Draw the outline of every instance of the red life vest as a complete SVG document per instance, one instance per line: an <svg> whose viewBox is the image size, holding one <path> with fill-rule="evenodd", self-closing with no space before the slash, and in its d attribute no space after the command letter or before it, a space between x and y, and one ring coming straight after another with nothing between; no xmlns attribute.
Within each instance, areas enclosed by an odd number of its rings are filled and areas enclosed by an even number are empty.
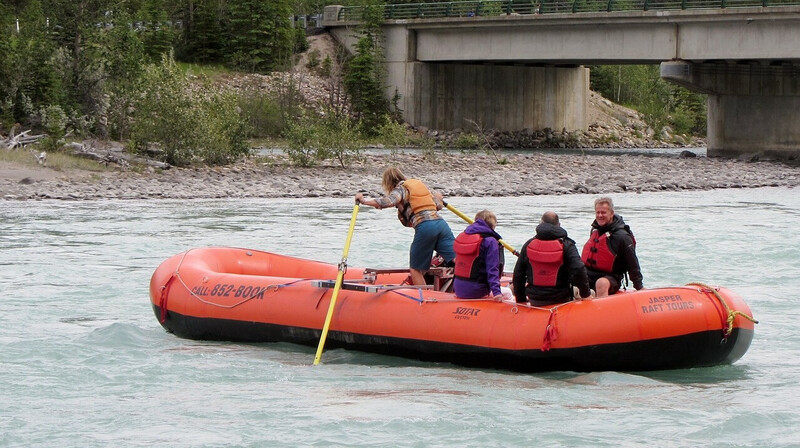
<svg viewBox="0 0 800 448"><path fill-rule="evenodd" d="M532 269L534 286L539 286L552 287L557 285L558 273L563 263L564 244L560 239L556 240L544 240L534 239L528 246L526 252L530 264Z"/></svg>
<svg viewBox="0 0 800 448"><path fill-rule="evenodd" d="M483 238L480 234L469 234L462 232L455 239L453 247L456 254L455 261L455 267L454 272L455 276L465 279L473 279L473 267L480 254L480 248Z"/></svg>
<svg viewBox="0 0 800 448"><path fill-rule="evenodd" d="M584 245L581 256L583 262L586 267L598 271L612 273L614 264L617 254L611 251L608 240L610 236L609 231L599 236L597 229L593 229L589 239Z"/></svg>

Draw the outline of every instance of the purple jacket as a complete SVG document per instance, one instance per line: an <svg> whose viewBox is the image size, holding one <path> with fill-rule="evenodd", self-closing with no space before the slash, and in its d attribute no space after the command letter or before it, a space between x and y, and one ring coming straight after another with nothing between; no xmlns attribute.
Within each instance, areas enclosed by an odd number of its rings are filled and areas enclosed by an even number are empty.
<svg viewBox="0 0 800 448"><path fill-rule="evenodd" d="M480 234L484 236L480 246L478 260L485 260L485 266L486 282L479 282L456 277L453 284L455 293L458 298L471 299L480 298L490 295L501 295L500 284L502 257L500 245L498 241L502 237L498 234L484 221L479 219L465 229L464 233L469 234Z"/></svg>

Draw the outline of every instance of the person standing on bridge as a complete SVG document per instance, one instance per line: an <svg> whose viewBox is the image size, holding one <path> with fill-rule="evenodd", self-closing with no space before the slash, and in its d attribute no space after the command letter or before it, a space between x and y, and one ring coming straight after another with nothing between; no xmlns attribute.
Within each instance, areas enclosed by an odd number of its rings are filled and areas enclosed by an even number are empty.
<svg viewBox="0 0 800 448"><path fill-rule="evenodd" d="M581 257L586 267L590 283L596 292L596 297L604 297L619 291L623 278L629 276L636 290L643 289L643 280L638 259L635 250L635 239L631 230L620 215L615 215L613 201L608 197L601 197L594 201L595 217L589 239L584 245Z"/></svg>
<svg viewBox="0 0 800 448"><path fill-rule="evenodd" d="M566 230L561 227L558 216L555 212L549 211L542 215L540 223L536 228L536 235L525 243L522 248L514 270L513 279L513 288L517 303L523 303L527 300L532 304L538 306L568 302L574 297L573 286L577 288L579 298L589 298L591 294L586 270L578 252L574 241L568 237Z"/></svg>
<svg viewBox="0 0 800 448"><path fill-rule="evenodd" d="M396 207L399 221L405 226L414 228L415 232L410 249L410 274L413 285L422 285L426 283L422 272L429 269L434 249L444 260L446 265L451 266L456 256L453 247L455 238L448 224L438 213L444 206L443 198L440 192L432 193L424 183L417 179L407 179L399 169L393 167L385 170L382 180L382 186L386 195L378 198L366 199L361 192L355 195L355 200L362 204L371 206L378 209Z"/></svg>

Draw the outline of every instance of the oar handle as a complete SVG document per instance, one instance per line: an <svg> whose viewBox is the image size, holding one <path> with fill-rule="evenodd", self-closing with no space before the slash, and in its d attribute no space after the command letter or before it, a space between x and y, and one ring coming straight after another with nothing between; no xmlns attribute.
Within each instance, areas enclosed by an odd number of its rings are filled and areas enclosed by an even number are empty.
<svg viewBox="0 0 800 448"><path fill-rule="evenodd" d="M465 221L470 224L474 223L474 220L469 217L445 201L442 201L444 206L449 210L461 218ZM511 246L503 240L499 238L498 242L505 248L514 255L518 257L519 253Z"/></svg>

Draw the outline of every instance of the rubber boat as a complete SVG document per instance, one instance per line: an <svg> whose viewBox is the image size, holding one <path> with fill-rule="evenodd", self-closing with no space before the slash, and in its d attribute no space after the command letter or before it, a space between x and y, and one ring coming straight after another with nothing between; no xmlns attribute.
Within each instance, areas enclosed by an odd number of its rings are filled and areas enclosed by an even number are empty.
<svg viewBox="0 0 800 448"><path fill-rule="evenodd" d="M419 287L405 284L409 271L402 269L371 269L347 267L332 312L325 349L342 348L466 366L529 372L560 370L585 371L644 371L730 364L743 357L753 338L755 321L747 304L731 290L699 284L619 293L609 297L543 307L489 299L467 300L456 298L448 289L447 269L437 267L430 272L432 286ZM318 346L340 266L243 248L212 247L192 249L165 260L155 271L150 281L150 296L155 315L167 331L188 339L249 342L283 342Z"/></svg>

